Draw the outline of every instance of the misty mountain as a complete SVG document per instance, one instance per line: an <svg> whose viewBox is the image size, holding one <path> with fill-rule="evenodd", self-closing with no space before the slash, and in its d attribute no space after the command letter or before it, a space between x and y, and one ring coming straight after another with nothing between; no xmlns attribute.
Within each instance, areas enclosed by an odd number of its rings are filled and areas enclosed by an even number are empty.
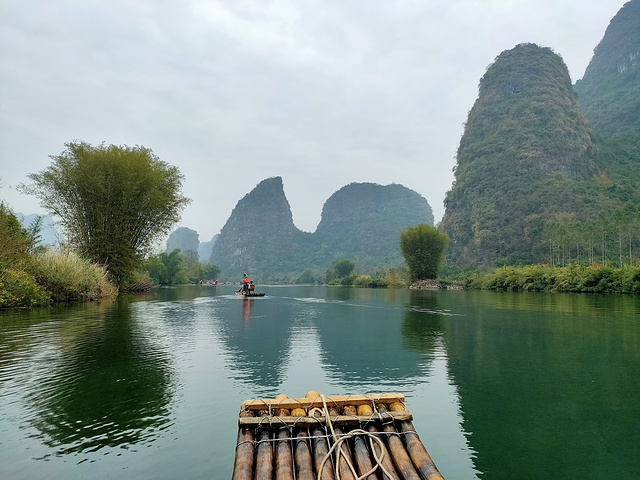
<svg viewBox="0 0 640 480"><path fill-rule="evenodd" d="M601 41L594 50L594 54L582 79L577 81L575 87L581 109L597 131L606 135L620 134L630 130L640 130L640 0L631 0L624 5L611 21Z"/></svg>
<svg viewBox="0 0 640 480"><path fill-rule="evenodd" d="M213 247L219 235L220 234L215 234L210 241L206 242L200 242L198 248L198 254L200 262L205 262L203 263L209 262L211 255Z"/></svg>
<svg viewBox="0 0 640 480"><path fill-rule="evenodd" d="M419 223L433 224L433 214L427 201L417 193L400 185L383 186L369 183L353 183L342 188L328 199L323 208L321 221L315 233L303 232L295 227L289 203L284 193L281 177L265 179L239 201L221 232L212 250L211 261L223 268L222 279L238 279L245 270L254 278L261 281L279 281L291 274L298 274L307 267L324 272L336 258L347 258L356 260L359 268L363 270L382 264L396 264L402 261L398 248L400 231Z"/></svg>
<svg viewBox="0 0 640 480"><path fill-rule="evenodd" d="M16 213L16 217L23 227L27 228L35 221L37 217L42 217L42 221L40 233L40 240L37 245L51 247L55 247L59 246L62 240L61 234L56 230L53 218L49 215L28 214Z"/></svg>
<svg viewBox="0 0 640 480"><path fill-rule="evenodd" d="M179 249L183 255L191 256L193 258L197 258L199 249L199 234L194 230L185 227L181 227L170 234L166 242L167 247L165 252L169 253L176 249Z"/></svg>

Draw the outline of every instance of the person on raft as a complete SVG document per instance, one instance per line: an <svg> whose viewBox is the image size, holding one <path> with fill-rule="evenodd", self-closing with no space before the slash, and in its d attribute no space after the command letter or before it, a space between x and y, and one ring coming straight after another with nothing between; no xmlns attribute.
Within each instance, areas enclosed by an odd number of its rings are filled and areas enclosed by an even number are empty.
<svg viewBox="0 0 640 480"><path fill-rule="evenodd" d="M243 272L243 278L242 291L245 293L249 293L249 290L250 280L246 273L247 272Z"/></svg>

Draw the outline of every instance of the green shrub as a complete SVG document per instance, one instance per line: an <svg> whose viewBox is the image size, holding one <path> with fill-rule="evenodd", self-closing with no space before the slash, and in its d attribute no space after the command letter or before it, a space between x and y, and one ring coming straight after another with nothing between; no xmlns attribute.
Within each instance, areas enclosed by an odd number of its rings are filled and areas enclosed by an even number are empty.
<svg viewBox="0 0 640 480"><path fill-rule="evenodd" d="M565 267L557 267L545 265L533 265L518 267L501 267L483 275L476 275L468 284L468 288L501 290L530 291L582 292L589 293L640 293L640 267L633 267L615 268L572 264Z"/></svg>
<svg viewBox="0 0 640 480"><path fill-rule="evenodd" d="M38 284L33 276L24 271L8 269L0 274L0 308L33 307L47 305L50 301L50 297L45 288Z"/></svg>
<svg viewBox="0 0 640 480"><path fill-rule="evenodd" d="M367 287L372 286L372 277L369 275L360 275L355 278L353 282L353 285L357 287Z"/></svg>

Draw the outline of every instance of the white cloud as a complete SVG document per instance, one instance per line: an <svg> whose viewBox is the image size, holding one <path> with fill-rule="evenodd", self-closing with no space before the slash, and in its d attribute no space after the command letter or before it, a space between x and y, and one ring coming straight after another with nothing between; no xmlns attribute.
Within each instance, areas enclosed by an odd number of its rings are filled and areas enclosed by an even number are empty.
<svg viewBox="0 0 640 480"><path fill-rule="evenodd" d="M339 188L353 181L403 184L427 197L438 219L443 213L442 201L453 180L454 157L466 117L475 100L479 78L496 56L520 42L535 42L562 55L574 80L581 76L608 23L625 0L585 3L578 0L534 0L378 1L356 2L275 0L271 1L152 0L101 2L94 0L4 0L0 5L0 176L5 186L0 193L14 209L26 213L41 212L34 199L20 195L11 188L49 165L48 155L61 153L65 143L78 138L92 143L141 144L153 149L164 161L179 166L186 177L184 192L194 200L185 212L182 224L197 230L204 241L220 230L238 200L267 176L281 175L298 227L314 230L324 201Z"/></svg>

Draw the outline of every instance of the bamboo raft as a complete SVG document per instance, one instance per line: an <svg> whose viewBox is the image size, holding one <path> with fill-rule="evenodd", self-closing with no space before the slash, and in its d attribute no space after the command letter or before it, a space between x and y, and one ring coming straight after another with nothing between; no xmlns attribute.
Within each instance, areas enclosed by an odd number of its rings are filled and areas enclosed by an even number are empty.
<svg viewBox="0 0 640 480"><path fill-rule="evenodd" d="M232 480L444 480L422 443L412 423L413 415L404 407L404 395L397 393L324 397L316 392L308 392L304 398L289 398L284 394L272 399L247 400L242 403L239 418L239 427Z"/></svg>

